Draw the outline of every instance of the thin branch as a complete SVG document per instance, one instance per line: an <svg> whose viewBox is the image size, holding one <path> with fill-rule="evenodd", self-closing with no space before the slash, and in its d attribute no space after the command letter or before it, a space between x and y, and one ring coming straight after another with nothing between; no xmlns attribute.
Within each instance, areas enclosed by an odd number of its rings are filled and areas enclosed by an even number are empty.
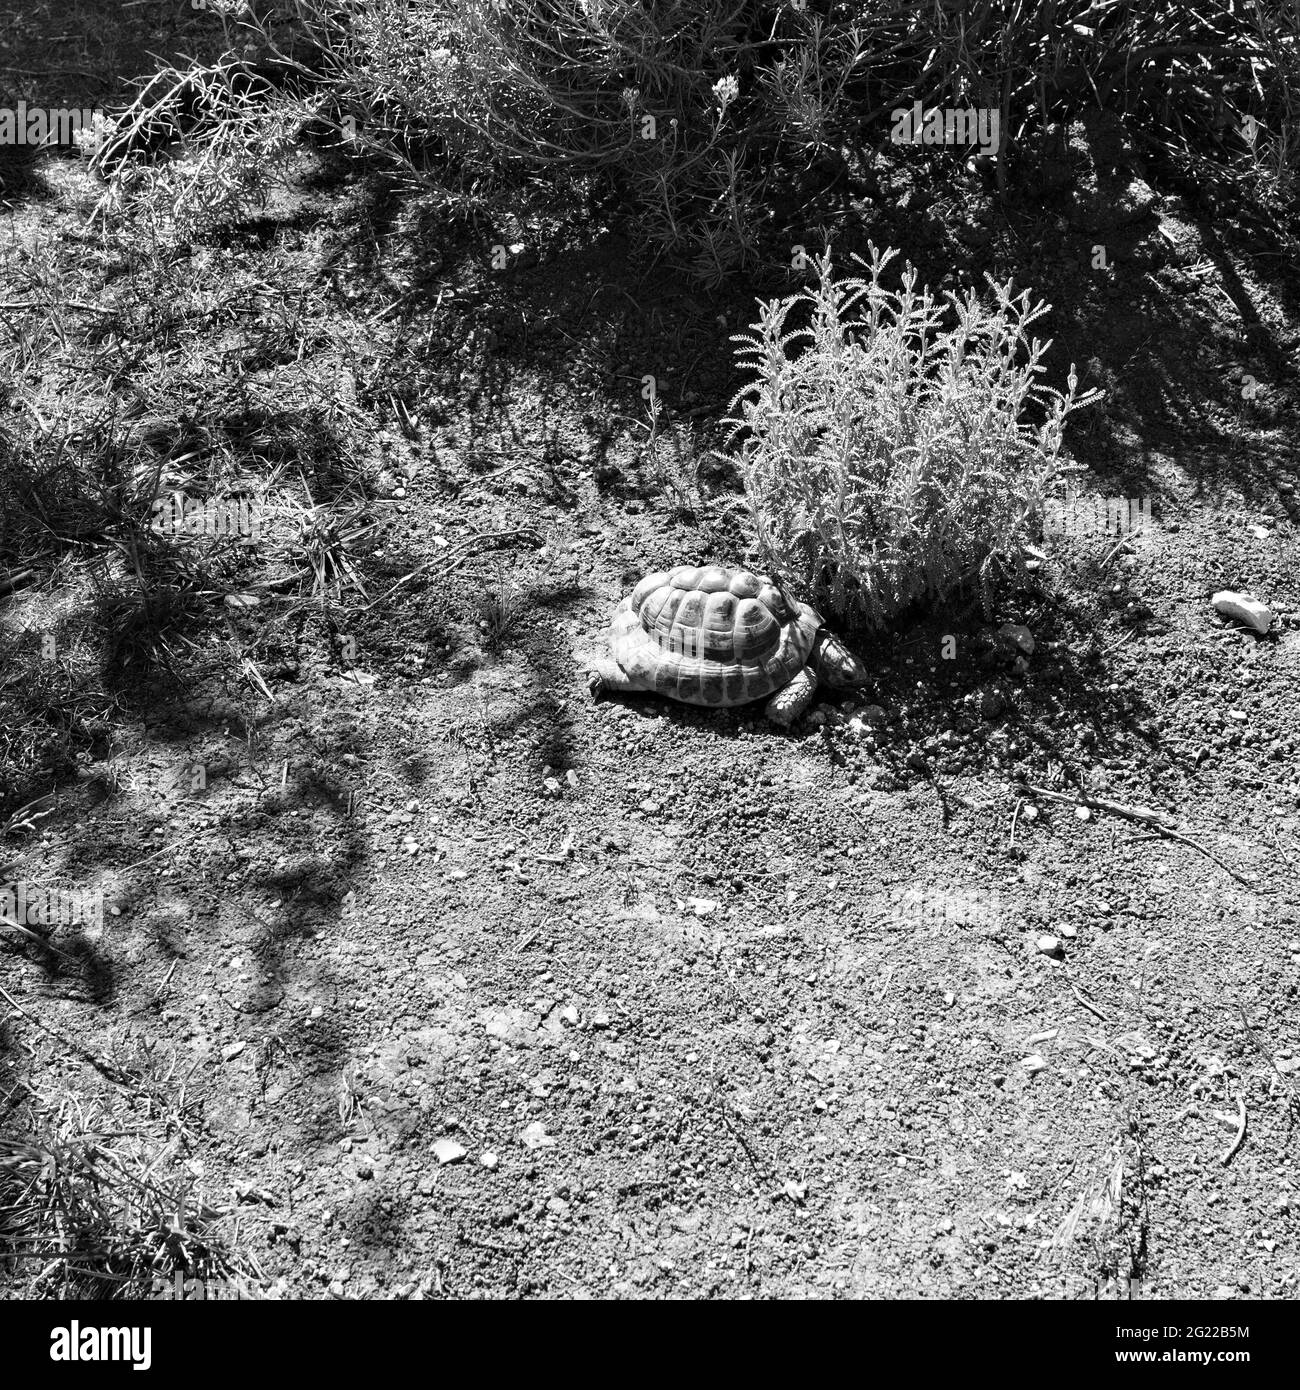
<svg viewBox="0 0 1300 1390"><path fill-rule="evenodd" d="M477 552L468 549L477 542L499 541L518 538L527 540L536 545L541 543L541 538L529 528L516 528L494 532L477 533L443 555L435 555L401 578L388 590L366 605L367 611L386 601L401 587L442 560L448 559L458 551L466 551L454 563L440 573L444 579L454 573Z"/></svg>
<svg viewBox="0 0 1300 1390"><path fill-rule="evenodd" d="M1084 794L1072 795L1055 792L1028 784L1020 784L1017 789L1035 796L1077 806L1083 806L1098 810L1149 826L1160 836L1188 845L1204 855L1243 885L1259 893L1269 893L1274 890L1262 888L1226 864L1199 842L1165 824L1160 813L1144 807L1132 807L1102 798L1090 797Z"/></svg>
<svg viewBox="0 0 1300 1390"><path fill-rule="evenodd" d="M110 1061L95 1054L24 1009L1 985L0 995L21 1015L64 1045L115 1084L130 1086L138 1086L139 1076L118 1067Z"/></svg>
<svg viewBox="0 0 1300 1390"><path fill-rule="evenodd" d="M28 76L46 76L73 75L87 78L105 85L112 85L113 80L101 73L94 73L86 70L74 68L30 68L6 65L0 65L0 71Z"/></svg>
<svg viewBox="0 0 1300 1390"><path fill-rule="evenodd" d="M1243 1098L1240 1093L1237 1097L1239 1112L1239 1124L1237 1133L1230 1147L1221 1157L1221 1162L1224 1166L1228 1165L1243 1143L1247 1126L1247 1113Z"/></svg>

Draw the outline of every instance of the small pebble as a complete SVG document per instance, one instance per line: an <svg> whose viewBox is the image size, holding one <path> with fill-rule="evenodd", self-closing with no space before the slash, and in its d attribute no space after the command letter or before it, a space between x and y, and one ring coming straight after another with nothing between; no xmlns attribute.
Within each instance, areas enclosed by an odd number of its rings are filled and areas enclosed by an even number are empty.
<svg viewBox="0 0 1300 1390"><path fill-rule="evenodd" d="M520 1142L527 1148L531 1150L547 1147L554 1146L555 1140L546 1133L544 1126L540 1121L535 1121L525 1128L520 1137Z"/></svg>
<svg viewBox="0 0 1300 1390"><path fill-rule="evenodd" d="M640 810L647 814L655 814L659 809L659 804L649 798L640 802Z"/></svg>
<svg viewBox="0 0 1300 1390"><path fill-rule="evenodd" d="M499 1165L499 1159L496 1154L490 1151L485 1151L481 1156L480 1161L481 1165L490 1171L494 1171Z"/></svg>
<svg viewBox="0 0 1300 1390"><path fill-rule="evenodd" d="M1066 939L1075 939L1077 935L1077 928L1071 924L1063 924L1058 928L1060 936Z"/></svg>
<svg viewBox="0 0 1300 1390"><path fill-rule="evenodd" d="M445 1137L435 1141L433 1145L434 1156L440 1164L447 1164L462 1161L466 1155L466 1149L456 1141Z"/></svg>
<svg viewBox="0 0 1300 1390"><path fill-rule="evenodd" d="M1212 607L1220 614L1253 629L1262 635L1268 633L1274 615L1269 608L1251 595L1232 591L1220 591L1213 596Z"/></svg>
<svg viewBox="0 0 1300 1390"><path fill-rule="evenodd" d="M1021 1060L1021 1065L1029 1074L1034 1074L1046 1068L1048 1064L1040 1054L1033 1054Z"/></svg>
<svg viewBox="0 0 1300 1390"><path fill-rule="evenodd" d="M1028 628L1020 624L1004 623L999 629L999 635L1005 639L1025 656L1032 655L1035 649L1035 639Z"/></svg>
<svg viewBox="0 0 1300 1390"><path fill-rule="evenodd" d="M1061 949L1061 939L1054 935L1045 934L1037 937L1036 942L1036 947L1039 952L1049 955L1054 955L1059 953Z"/></svg>

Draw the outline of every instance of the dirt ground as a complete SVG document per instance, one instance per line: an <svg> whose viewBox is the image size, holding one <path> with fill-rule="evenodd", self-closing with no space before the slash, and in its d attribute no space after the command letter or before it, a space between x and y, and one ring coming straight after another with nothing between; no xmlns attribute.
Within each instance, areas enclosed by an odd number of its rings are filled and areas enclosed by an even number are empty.
<svg viewBox="0 0 1300 1390"><path fill-rule="evenodd" d="M235 247L241 273L290 289L332 267L336 316L366 328L419 409L412 427L343 366L324 366L365 421L375 529L357 551L367 595L277 621L280 590L198 632L183 691L126 687L112 743L88 753L48 819L1 842L4 878L100 886L110 907L101 933L57 929L46 947L0 937L0 980L35 1021L10 1011L0 1035L5 1091L114 1090L149 1118L148 1075L187 1075L191 1170L209 1200L230 1206L270 1294L292 1298L569 1297L1294 1298L1300 1271L1295 1168L1300 960L1300 458L1295 422L1300 281L1267 227L1241 225L1160 184L1131 224L1098 228L1086 193L1047 188L1006 202L958 165L884 151L834 227L837 266L868 241L900 246L932 284L1010 273L1051 303L1052 367L1109 393L1066 434L1089 494L1152 499L1156 524L1142 537L1044 538L1041 568L984 612L977 592L856 644L873 681L846 709L828 699L788 735L751 710L708 712L645 698L592 702L585 676L615 602L642 573L677 562L746 562L734 470L710 456L737 379L727 340L789 276L712 295L632 262L621 238L535 200L487 227L434 229L374 202L363 184L302 185ZM7 641L58 623L58 590L0 598ZM1222 588L1250 590L1280 616L1266 638L1227 623L1209 604ZM67 236L70 222L50 201L21 199L5 211L5 236ZM1180 840L1127 817L1034 796L1026 785L1162 811ZM649 451L640 388L654 374L669 421ZM1020 672L995 636L1005 621L1028 626L1035 648ZM191 251L200 286L228 274L221 256ZM114 1088L69 1042L137 1078ZM400 314L377 318L407 276L419 292ZM229 653L256 647L264 692ZM523 245L493 272L489 248ZM820 227L790 236L819 250Z"/></svg>

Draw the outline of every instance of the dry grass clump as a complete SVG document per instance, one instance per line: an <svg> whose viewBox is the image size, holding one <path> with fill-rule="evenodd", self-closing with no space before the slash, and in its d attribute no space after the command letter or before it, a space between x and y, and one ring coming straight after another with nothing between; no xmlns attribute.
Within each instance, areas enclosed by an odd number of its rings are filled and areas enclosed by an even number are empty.
<svg viewBox="0 0 1300 1390"><path fill-rule="evenodd" d="M175 1278L220 1282L231 1296L262 1297L255 1284L263 1277L249 1255L240 1252L234 1209L212 1205L203 1195L202 1167L188 1157L200 1143L201 1103L172 1060L164 1065L156 1047L136 1037L107 1068L119 1077L121 1087L101 1098L79 1099L68 1090L34 1092L32 1113L39 1132L0 1131L0 1280L26 1298L140 1299L172 1286Z"/></svg>

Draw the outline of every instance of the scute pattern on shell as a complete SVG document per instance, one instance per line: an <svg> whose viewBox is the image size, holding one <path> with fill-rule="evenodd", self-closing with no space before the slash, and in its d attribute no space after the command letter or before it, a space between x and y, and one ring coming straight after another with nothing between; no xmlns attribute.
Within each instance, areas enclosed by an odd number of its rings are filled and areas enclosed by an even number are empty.
<svg viewBox="0 0 1300 1390"><path fill-rule="evenodd" d="M637 687L688 703L725 707L759 699L784 686L802 669L812 649L820 623L819 615L807 605L788 600L768 578L715 565L702 567L683 566L646 576L617 607L611 629L611 649L616 662Z"/></svg>

